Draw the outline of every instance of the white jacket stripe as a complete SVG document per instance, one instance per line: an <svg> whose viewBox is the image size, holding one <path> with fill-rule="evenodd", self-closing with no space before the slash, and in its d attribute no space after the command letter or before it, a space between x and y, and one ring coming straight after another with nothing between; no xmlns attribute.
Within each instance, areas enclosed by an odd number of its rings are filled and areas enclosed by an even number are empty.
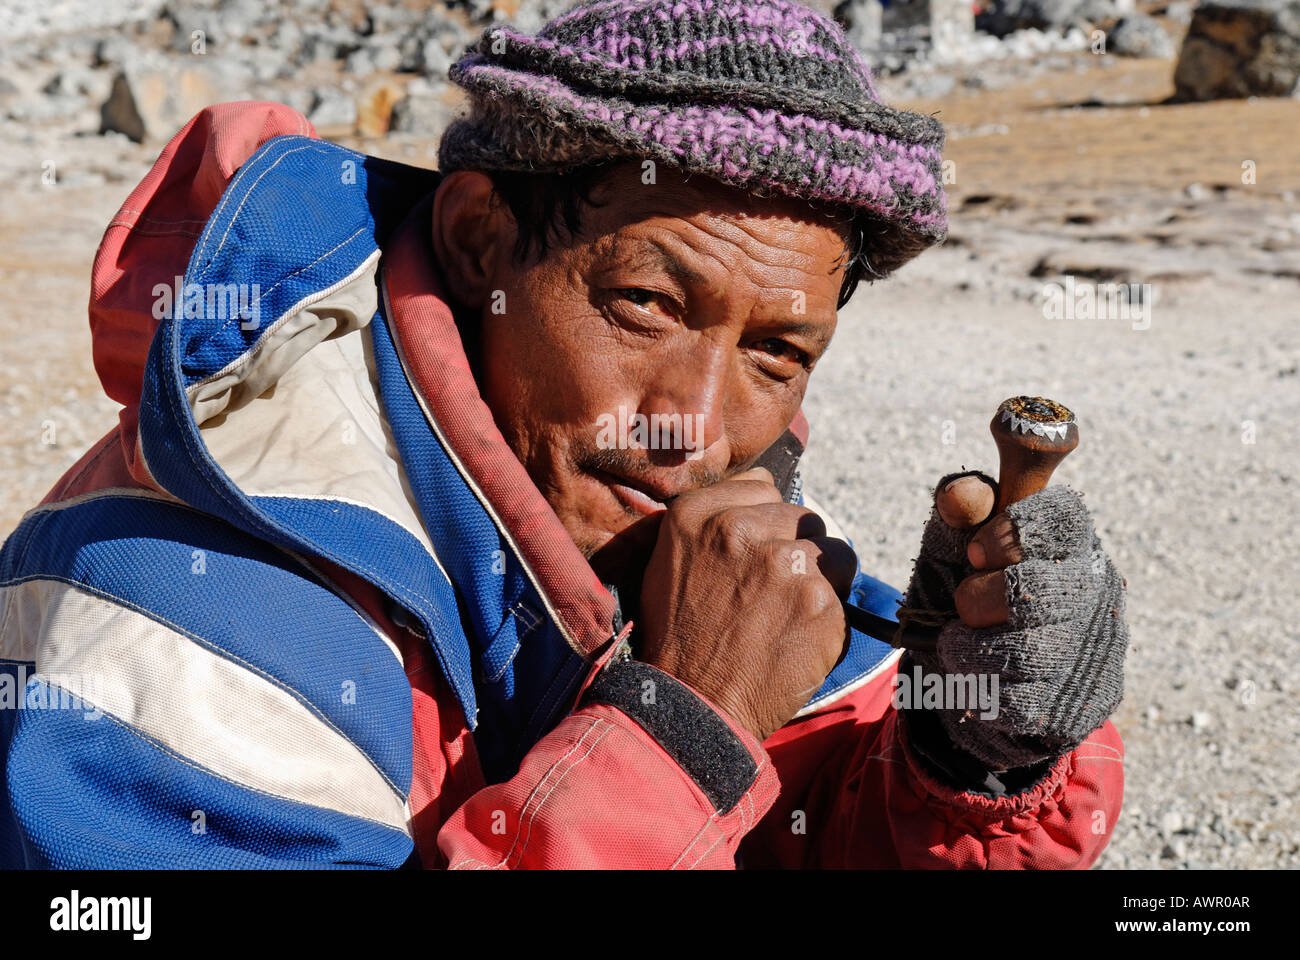
<svg viewBox="0 0 1300 960"><path fill-rule="evenodd" d="M58 580L34 579L0 588L0 609L5 613L2 656L15 660L35 650L35 670L55 686L67 688L85 703L113 716L180 757L240 786L408 831L404 798L385 780L358 747L290 691L250 665L216 653L187 634L133 608Z"/></svg>

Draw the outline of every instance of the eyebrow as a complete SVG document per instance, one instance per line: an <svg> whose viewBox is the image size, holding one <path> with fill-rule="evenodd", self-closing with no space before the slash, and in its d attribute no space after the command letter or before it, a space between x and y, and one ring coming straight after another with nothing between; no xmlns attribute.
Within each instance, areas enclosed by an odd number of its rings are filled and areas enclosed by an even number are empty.
<svg viewBox="0 0 1300 960"><path fill-rule="evenodd" d="M659 241L652 238L637 238L623 241L623 243L636 246L640 250L653 256L657 263L666 273L684 284L707 285L710 281L706 277L677 258L668 247ZM616 244L612 252L616 255L619 244Z"/></svg>
<svg viewBox="0 0 1300 960"><path fill-rule="evenodd" d="M819 340L830 340L826 333L829 324L824 322L804 321L789 323L783 321L781 325L783 330L790 333L804 334Z"/></svg>
<svg viewBox="0 0 1300 960"><path fill-rule="evenodd" d="M654 238L643 237L621 241L653 256L661 268L680 282L707 286L710 282L708 278L679 260L667 246ZM780 325L783 332L807 335L827 345L830 339L826 334L828 323L810 320L787 322L783 320ZM617 255L619 244L616 242L611 251L611 255Z"/></svg>

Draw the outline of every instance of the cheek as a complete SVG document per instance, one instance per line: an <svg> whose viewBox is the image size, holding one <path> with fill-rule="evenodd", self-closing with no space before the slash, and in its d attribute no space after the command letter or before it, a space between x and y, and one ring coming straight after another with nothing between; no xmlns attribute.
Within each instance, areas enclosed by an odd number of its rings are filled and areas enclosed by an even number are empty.
<svg viewBox="0 0 1300 960"><path fill-rule="evenodd" d="M521 284L518 288L505 290L505 312L493 313L490 306L484 311L481 345L482 391L505 437L526 465L532 466L562 458L569 443L571 437L595 432L598 415L609 405L619 379L606 342L601 342L586 297L559 296L548 289Z"/></svg>

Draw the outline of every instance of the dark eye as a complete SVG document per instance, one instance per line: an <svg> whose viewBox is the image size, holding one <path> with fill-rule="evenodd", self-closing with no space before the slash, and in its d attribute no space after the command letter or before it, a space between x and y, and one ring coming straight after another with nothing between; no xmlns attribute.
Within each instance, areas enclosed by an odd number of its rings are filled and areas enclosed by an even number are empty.
<svg viewBox="0 0 1300 960"><path fill-rule="evenodd" d="M616 291L620 296L639 306L646 305L655 298L655 294L651 291L640 288L622 288Z"/></svg>
<svg viewBox="0 0 1300 960"><path fill-rule="evenodd" d="M809 355L786 341L779 338L769 338L756 342L755 347L772 356L788 362L794 362L805 366L809 359Z"/></svg>

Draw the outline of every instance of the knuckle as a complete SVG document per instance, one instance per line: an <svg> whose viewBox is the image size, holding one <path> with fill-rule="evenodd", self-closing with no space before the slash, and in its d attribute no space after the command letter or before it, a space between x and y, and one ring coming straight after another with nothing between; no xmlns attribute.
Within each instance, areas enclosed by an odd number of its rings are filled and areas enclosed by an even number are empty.
<svg viewBox="0 0 1300 960"><path fill-rule="evenodd" d="M751 514L742 508L731 508L710 516L705 524L710 539L720 553L735 559L751 555L755 544L761 541L757 524Z"/></svg>
<svg viewBox="0 0 1300 960"><path fill-rule="evenodd" d="M800 578L795 588L797 601L800 609L813 616L820 616L829 612L839 605L839 600L832 586L820 575Z"/></svg>

